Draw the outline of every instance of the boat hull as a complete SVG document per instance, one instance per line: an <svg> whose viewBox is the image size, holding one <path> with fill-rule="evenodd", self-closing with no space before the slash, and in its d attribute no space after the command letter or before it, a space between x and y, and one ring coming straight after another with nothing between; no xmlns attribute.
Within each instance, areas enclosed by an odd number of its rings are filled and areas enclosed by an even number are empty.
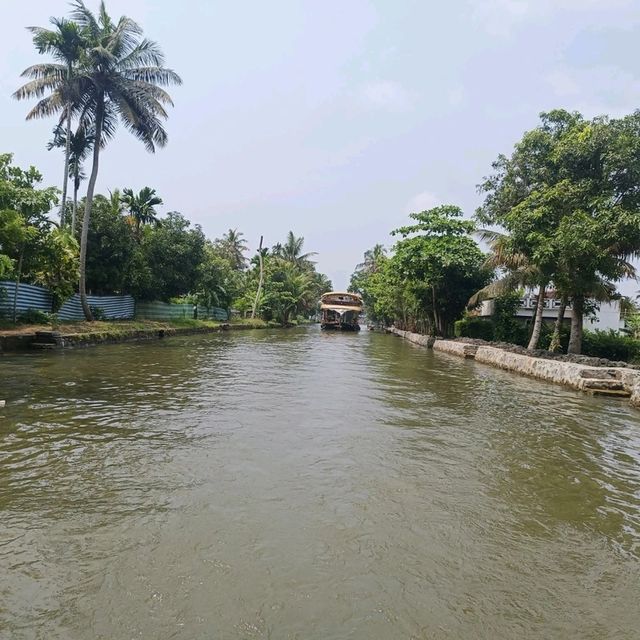
<svg viewBox="0 0 640 640"><path fill-rule="evenodd" d="M346 323L321 323L321 330L336 331L360 331L361 329L360 324Z"/></svg>

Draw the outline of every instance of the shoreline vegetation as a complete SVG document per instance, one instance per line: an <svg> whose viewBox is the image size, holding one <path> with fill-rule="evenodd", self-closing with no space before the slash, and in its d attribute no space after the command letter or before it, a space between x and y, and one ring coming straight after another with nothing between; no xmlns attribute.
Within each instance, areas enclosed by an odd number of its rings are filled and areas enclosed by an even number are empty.
<svg viewBox="0 0 640 640"><path fill-rule="evenodd" d="M54 316L74 292L78 292L84 318L89 322L108 319L106 310L92 305L89 296L129 295L139 302L173 302L197 305L208 312L217 309L287 326L316 312L319 296L333 288L327 276L316 270L312 252L304 252L304 238L290 231L281 243L271 238L267 247L258 231L255 235L257 249L250 255L244 234L233 227L216 239L207 237L200 226L162 200L154 188L112 185L103 193L96 193L95 188L104 147L112 142L118 127L128 130L152 153L165 146L169 137L164 125L173 102L167 90L182 83L179 75L166 65L160 45L144 36L142 27L127 16L110 17L103 2L95 15L82 0L72 0L68 16L51 18L49 28L29 26L36 54L46 57L21 72L24 83L12 96L19 101L34 100L26 119L55 118L53 136L46 148L63 152L61 188L42 186L43 176L34 166L24 168L13 164L13 155L0 150L0 281L15 283L11 300L0 285L1 313L15 324L37 311ZM52 302L48 309L19 308L18 302L20 285L39 285L49 292ZM157 207L166 203L168 211L161 216ZM79 189L86 179L86 190L83 195Z"/></svg>
<svg viewBox="0 0 640 640"><path fill-rule="evenodd" d="M352 275L350 289L362 295L370 322L450 339L454 335L515 343L533 352L541 348L554 352L605 357L613 360L640 361L640 309L637 295L624 296L618 288L625 279L637 280L636 258L640 255L640 109L624 117L599 116L589 119L576 112L557 109L540 114L538 126L524 133L509 155L500 154L492 164L492 172L476 187L483 200L472 217L451 203L408 214L411 222L390 232L397 239L392 248L379 244L367 251ZM585 318L598 322L599 304L616 302L625 315L624 332L620 323L610 331L585 331ZM530 318L517 317L521 299L525 294L536 301ZM557 315L545 314L545 308L557 309Z"/></svg>

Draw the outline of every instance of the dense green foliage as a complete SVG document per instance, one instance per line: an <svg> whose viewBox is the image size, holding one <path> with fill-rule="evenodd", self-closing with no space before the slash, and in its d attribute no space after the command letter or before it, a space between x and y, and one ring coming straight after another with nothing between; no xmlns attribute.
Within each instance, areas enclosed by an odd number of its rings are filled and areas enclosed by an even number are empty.
<svg viewBox="0 0 640 640"><path fill-rule="evenodd" d="M205 308L217 307L247 311L251 307L257 291L257 260L247 269L246 244L240 231L231 230L220 239L208 240L199 225L193 225L182 213L172 212L163 217L148 209L133 213L142 201L142 210L155 196L154 189L144 188L138 195L115 190L108 196L96 195L88 228L86 274L88 291L93 294L132 294L136 299L169 301L178 297ZM45 286L53 292L55 309L73 293L78 275L78 243L67 228L61 229L48 215L57 200L57 189L39 189L41 175L33 168L25 170L11 165L11 155L0 156L0 277ZM299 316L308 316L314 313L320 295L331 288L331 284L301 252L304 239L289 232L287 243L298 250L280 256L265 251L265 280L257 311L264 317L286 325Z"/></svg>
<svg viewBox="0 0 640 640"><path fill-rule="evenodd" d="M518 321L515 315L521 301L521 291L510 291L498 296L494 300L494 307L492 320L494 325L494 338L499 341L517 344L524 344L528 336L527 328L523 323Z"/></svg>
<svg viewBox="0 0 640 640"><path fill-rule="evenodd" d="M558 293L569 298L574 310L569 351L579 353L581 348L583 311L588 298L610 299L615 292L615 283L625 276L634 275L635 271L629 261L640 249L640 111L621 119L597 118L586 121L580 114L557 110L542 114L540 126L524 134L510 157L500 156L493 166L495 172L479 186L486 199L476 214L481 223L500 226L508 234L492 247L502 258L501 265L513 274L524 268L532 276L527 284L535 284L542 288L552 284Z"/></svg>
<svg viewBox="0 0 640 640"><path fill-rule="evenodd" d="M491 273L483 267L484 257L471 235L475 228L474 223L463 218L461 210L453 206L443 206L409 215L416 222L391 232L403 238L394 245L392 256L387 258L380 246L366 253L364 262L356 268L349 288L362 294L371 320L386 323L393 322L400 326L448 336L453 328L453 323L463 312L471 295L488 282Z"/></svg>
<svg viewBox="0 0 640 640"><path fill-rule="evenodd" d="M14 279L17 284L24 281L49 287L53 295L56 308L72 293L77 277L77 244L71 234L55 225L48 216L49 211L57 202L57 188L40 188L41 174L33 167L22 169L12 164L12 155L0 155L0 277ZM15 307L12 316L16 319Z"/></svg>
<svg viewBox="0 0 640 640"><path fill-rule="evenodd" d="M284 245L278 243L271 249L262 249L262 255L264 270L264 284L257 308L261 316L267 320L273 320L285 326L298 317L309 317L316 313L320 296L332 288L331 283L325 275L317 272L313 263L308 259L313 253L303 254L304 237L296 237L290 230ZM240 311L249 311L253 306L255 294L258 290L259 272L259 261L256 256L251 262L250 268L244 275L246 293L238 299L236 306ZM282 246L289 248L283 251Z"/></svg>
<svg viewBox="0 0 640 640"><path fill-rule="evenodd" d="M608 359L618 361L623 361L633 363L640 361L640 341L631 337L612 331L585 331L583 341L583 351L584 355Z"/></svg>
<svg viewBox="0 0 640 640"><path fill-rule="evenodd" d="M454 329L454 333L455 337L465 337L490 341L494 340L495 334L495 329L494 322L490 319L471 316L467 316L455 322Z"/></svg>

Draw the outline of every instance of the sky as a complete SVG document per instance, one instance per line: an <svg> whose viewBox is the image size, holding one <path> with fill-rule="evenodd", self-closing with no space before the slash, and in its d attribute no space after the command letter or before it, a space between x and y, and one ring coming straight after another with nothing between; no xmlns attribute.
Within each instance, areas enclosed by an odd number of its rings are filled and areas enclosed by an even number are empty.
<svg viewBox="0 0 640 640"><path fill-rule="evenodd" d="M181 0L106 0L111 16L127 15L142 24L146 36L162 45L168 65L181 75L184 85L170 89L175 103L167 123L169 145L152 156L122 127L102 157L97 191L152 186L165 201L161 211L179 210L214 239L231 227L243 231L253 252L263 234L267 247L283 239L289 230L305 238L305 251L317 251L317 269L328 274L337 289L343 289L365 250L380 242L391 247L390 231L406 223L408 213L445 203L458 205L470 216L481 202L476 186L491 170L491 162L501 153L508 153L526 130L536 126L539 112L555 108L581 111L586 116L628 114L640 106L640 0L632 0L296 0L246 1ZM64 0L0 0L4 24L0 60L0 152L13 152L16 164L38 166L49 185L61 183L62 152L46 150L53 121L24 121L29 105L10 96L21 83L20 72L37 60L26 25L45 26L51 15L64 16L70 6ZM86 0L89 7L97 9L98 0Z"/></svg>

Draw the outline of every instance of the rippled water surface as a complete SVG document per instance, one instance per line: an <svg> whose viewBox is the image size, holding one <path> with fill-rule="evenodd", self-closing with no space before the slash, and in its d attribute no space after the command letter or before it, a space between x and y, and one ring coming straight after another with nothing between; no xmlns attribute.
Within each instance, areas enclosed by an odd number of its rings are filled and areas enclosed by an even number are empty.
<svg viewBox="0 0 640 640"><path fill-rule="evenodd" d="M600 400L411 345L397 338L375 333L327 334L311 329L176 338L155 343L0 358L0 395L8 404L0 413L0 636L1 640L154 639L520 639L525 638L638 639L640 630L640 414L623 403Z"/></svg>

